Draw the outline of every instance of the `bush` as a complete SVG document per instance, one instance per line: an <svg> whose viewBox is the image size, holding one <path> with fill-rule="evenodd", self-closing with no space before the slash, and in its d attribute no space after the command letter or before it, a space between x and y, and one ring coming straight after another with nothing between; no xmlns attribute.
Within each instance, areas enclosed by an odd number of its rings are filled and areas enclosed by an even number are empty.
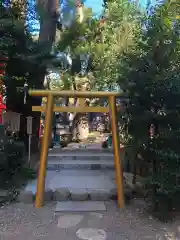
<svg viewBox="0 0 180 240"><path fill-rule="evenodd" d="M174 216L175 211L179 210L180 183L180 151L178 145L179 141L178 141L180 131L171 131L165 134L163 132L148 142L142 151L143 156L145 159L148 165L147 188L148 192L147 197L147 201L153 214L161 220L166 221L172 219Z"/></svg>
<svg viewBox="0 0 180 240"><path fill-rule="evenodd" d="M20 187L20 185L24 184L28 179L34 177L34 171L31 170L26 167L25 152L25 147L23 143L14 141L13 139L9 138L3 141L1 141L0 152L0 189L8 189L16 187Z"/></svg>

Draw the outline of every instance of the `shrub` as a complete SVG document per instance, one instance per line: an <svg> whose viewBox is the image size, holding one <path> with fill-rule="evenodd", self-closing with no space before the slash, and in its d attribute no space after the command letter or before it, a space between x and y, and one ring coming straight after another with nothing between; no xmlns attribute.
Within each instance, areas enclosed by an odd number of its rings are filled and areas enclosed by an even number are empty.
<svg viewBox="0 0 180 240"><path fill-rule="evenodd" d="M14 141L14 140L9 138L5 140L1 140L0 153L0 188L3 189L8 189L16 187L20 187L20 185L24 184L28 179L34 177L34 171L26 167L27 163L26 165L25 154L25 147L23 143Z"/></svg>

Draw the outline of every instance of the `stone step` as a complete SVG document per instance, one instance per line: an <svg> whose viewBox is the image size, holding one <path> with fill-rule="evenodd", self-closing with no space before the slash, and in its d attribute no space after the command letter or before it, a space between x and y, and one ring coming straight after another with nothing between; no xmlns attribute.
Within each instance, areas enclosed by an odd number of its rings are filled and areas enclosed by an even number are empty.
<svg viewBox="0 0 180 240"><path fill-rule="evenodd" d="M93 170L106 169L114 169L114 162L113 158L111 159L103 159L105 160L99 159L88 160L86 159L82 160L78 158L75 160L63 158L62 159L56 158L50 158L52 159L48 159L47 169L49 170L53 170L70 169L89 169Z"/></svg>
<svg viewBox="0 0 180 240"><path fill-rule="evenodd" d="M104 149L100 148L102 149L90 148L61 148L58 146L54 147L52 147L54 148L49 150L49 154L57 154L70 155L74 155L72 154L77 155L77 154L80 155L87 154L100 155L104 155L108 154L109 155L113 154L113 149Z"/></svg>
<svg viewBox="0 0 180 240"><path fill-rule="evenodd" d="M53 151L49 151L48 155L51 156L113 156L114 154L113 152L109 152L97 151L89 151L91 150L85 151L80 151L82 150L74 151L60 151L60 150L57 152L55 152L52 150Z"/></svg>
<svg viewBox="0 0 180 240"><path fill-rule="evenodd" d="M106 206L104 201L70 201L58 201L54 210L56 212L93 212L106 211Z"/></svg>
<svg viewBox="0 0 180 240"><path fill-rule="evenodd" d="M70 161L72 164L76 164L72 162L74 161L75 161L79 163L79 161L82 161L82 164L80 163L82 166L84 161L85 162L86 162L85 164L87 164L87 162L88 161L94 162L97 164L96 162L100 162L102 163L98 163L101 165L104 163L113 162L114 160L114 156L112 153L108 153L106 154L102 153L96 154L98 153L94 153L86 152L88 153L78 152L74 153L68 152L63 152L59 153L49 153L48 156L48 161L51 165L55 160L57 164L58 161L63 163L64 164L66 160L69 164Z"/></svg>
<svg viewBox="0 0 180 240"><path fill-rule="evenodd" d="M89 200L94 201L104 201L116 198L117 192L116 194L115 172L112 170L83 170L85 171L77 170L62 170L58 171L47 171L45 187L45 201L85 201ZM32 203L35 199L37 183L37 179L33 181L28 183L25 189L20 192L19 199L20 201L28 203ZM133 192L125 183L125 194L129 196Z"/></svg>
<svg viewBox="0 0 180 240"><path fill-rule="evenodd" d="M105 155L89 154L83 154L79 153L81 154L73 154L75 155L71 154L48 154L48 160L77 160L97 160L95 161L104 160L112 160L114 159L114 155L113 154Z"/></svg>

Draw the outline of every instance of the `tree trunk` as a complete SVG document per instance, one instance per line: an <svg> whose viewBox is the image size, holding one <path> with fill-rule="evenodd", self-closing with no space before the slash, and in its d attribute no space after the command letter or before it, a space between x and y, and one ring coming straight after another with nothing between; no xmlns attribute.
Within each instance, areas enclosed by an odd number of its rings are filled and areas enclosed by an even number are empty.
<svg viewBox="0 0 180 240"><path fill-rule="evenodd" d="M38 39L40 47L44 46L43 50L46 54L50 54L52 49L53 44L55 39L56 31L56 27L58 18L59 8L59 1L55 0L37 0L37 6L39 11L40 21L40 26L39 39ZM41 89L43 88L44 80L46 72L46 67L41 67L43 68L40 68L36 77L37 81L36 87L37 86ZM35 126L40 126L40 115L37 115L37 116L34 123Z"/></svg>
<svg viewBox="0 0 180 240"><path fill-rule="evenodd" d="M40 22L40 27L39 38L38 40L40 45L44 46L43 51L48 54L50 54L52 49L53 44L55 40L56 34L56 28L59 15L59 1L55 0L37 0L37 5L39 10ZM45 71L43 76L42 74L43 80L44 80L45 75Z"/></svg>

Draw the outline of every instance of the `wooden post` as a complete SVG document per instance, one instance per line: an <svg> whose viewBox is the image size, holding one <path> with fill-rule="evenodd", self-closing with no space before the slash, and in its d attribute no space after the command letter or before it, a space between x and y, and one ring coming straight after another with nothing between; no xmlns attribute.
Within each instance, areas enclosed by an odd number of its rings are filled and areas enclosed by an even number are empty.
<svg viewBox="0 0 180 240"><path fill-rule="evenodd" d="M49 94L47 98L47 102L45 116L45 125L44 134L42 142L42 147L41 151L40 164L38 179L37 188L36 199L35 206L36 208L40 208L43 206L44 198L45 181L46 173L47 159L48 155L49 143L50 142L49 139L51 138L52 126L53 108L54 98L52 94Z"/></svg>
<svg viewBox="0 0 180 240"><path fill-rule="evenodd" d="M115 164L116 176L117 188L118 204L120 208L123 208L125 204L124 195L124 187L123 174L123 170L122 163L120 157L120 149L119 134L117 117L116 100L115 96L110 96L109 99L110 108L111 118L112 136L113 141L114 155Z"/></svg>

